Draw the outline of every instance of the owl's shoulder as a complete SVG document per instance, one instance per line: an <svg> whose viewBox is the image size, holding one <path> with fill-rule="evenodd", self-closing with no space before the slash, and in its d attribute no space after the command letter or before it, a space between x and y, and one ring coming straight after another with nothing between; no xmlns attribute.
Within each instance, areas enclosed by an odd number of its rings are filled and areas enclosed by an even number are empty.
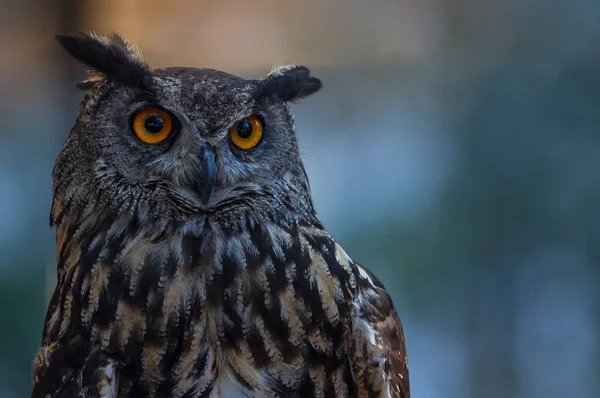
<svg viewBox="0 0 600 398"><path fill-rule="evenodd" d="M312 259L311 267L317 270L324 267L321 263L322 259L326 265L327 272L321 274L323 284L330 282L336 283L340 282L349 293L347 297L349 301L344 322L346 326L346 347L352 375L359 396L381 396L399 398L406 398L410 396L409 390L408 365L402 325L389 293L374 273L365 266L352 260L340 245L324 230L317 228L306 232L308 246L320 253ZM333 297L326 288L320 295L324 303L324 308L332 308L326 304L325 297ZM345 307L346 303L341 306L338 302L338 308Z"/></svg>
<svg viewBox="0 0 600 398"><path fill-rule="evenodd" d="M350 360L354 378L357 384L360 394L372 394L376 392L387 397L406 398L410 396L407 355L402 324L389 294L380 280L364 265L353 263L359 275L357 279L357 293L352 304L355 310L352 322L352 332L349 344L351 348Z"/></svg>
<svg viewBox="0 0 600 398"><path fill-rule="evenodd" d="M68 398L87 397L92 396L102 398L116 398L118 393L117 376L117 363L99 350L87 350L86 343L78 336L46 344L38 352L34 361L34 371L32 397L37 398Z"/></svg>

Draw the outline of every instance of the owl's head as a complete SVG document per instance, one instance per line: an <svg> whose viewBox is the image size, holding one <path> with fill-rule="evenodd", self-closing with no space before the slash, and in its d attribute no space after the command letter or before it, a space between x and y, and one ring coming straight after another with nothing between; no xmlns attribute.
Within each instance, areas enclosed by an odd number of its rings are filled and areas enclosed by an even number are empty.
<svg viewBox="0 0 600 398"><path fill-rule="evenodd" d="M142 218L183 218L209 214L223 216L240 209L257 213L306 214L313 213L307 178L299 154L292 115L288 103L320 90L321 82L310 75L308 68L292 65L277 67L263 79L248 80L212 69L182 68L151 69L143 60L136 47L118 35L102 37L91 34L57 36L60 43L68 53L91 69L90 77L77 85L88 92L81 106L79 116L56 163L52 223L56 223L65 208L76 209L80 217L93 212L116 213L136 212Z"/></svg>

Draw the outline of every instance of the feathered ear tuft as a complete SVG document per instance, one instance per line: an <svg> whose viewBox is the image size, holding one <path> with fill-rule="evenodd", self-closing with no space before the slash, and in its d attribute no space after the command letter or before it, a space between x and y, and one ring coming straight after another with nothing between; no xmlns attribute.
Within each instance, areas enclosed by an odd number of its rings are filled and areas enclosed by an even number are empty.
<svg viewBox="0 0 600 398"><path fill-rule="evenodd" d="M149 83L150 69L143 59L140 52L134 44L115 34L110 37L99 36L93 33L79 33L71 35L57 35L57 40L70 55L90 68L90 78L77 84L79 88L90 89L103 80L113 80L125 85L139 87Z"/></svg>
<svg viewBox="0 0 600 398"><path fill-rule="evenodd" d="M322 86L321 81L317 78L310 76L310 70L304 66L290 65L275 65L265 79L262 80L263 88L263 93L267 95L274 95L278 96L285 101L294 101L308 96L318 91Z"/></svg>

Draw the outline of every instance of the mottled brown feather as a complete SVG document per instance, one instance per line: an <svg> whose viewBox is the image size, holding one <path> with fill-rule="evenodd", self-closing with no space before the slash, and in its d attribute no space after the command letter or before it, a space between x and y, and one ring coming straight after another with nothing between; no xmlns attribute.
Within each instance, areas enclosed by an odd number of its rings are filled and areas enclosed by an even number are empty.
<svg viewBox="0 0 600 398"><path fill-rule="evenodd" d="M383 392L383 396L397 398L410 398L408 363L402 325L389 295L374 274L363 265L356 264L360 276L359 291L354 301L357 310L353 320L354 329L349 344L352 348L350 358L353 368L354 375L359 386L359 395L368 396L372 390ZM375 344L368 344L371 340Z"/></svg>

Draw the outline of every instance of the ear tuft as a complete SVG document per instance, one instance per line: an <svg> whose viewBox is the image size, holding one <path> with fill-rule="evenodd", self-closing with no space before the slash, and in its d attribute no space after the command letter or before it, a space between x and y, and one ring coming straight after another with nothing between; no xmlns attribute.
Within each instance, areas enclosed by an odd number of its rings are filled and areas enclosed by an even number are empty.
<svg viewBox="0 0 600 398"><path fill-rule="evenodd" d="M90 78L77 85L82 88L91 88L103 80L113 80L129 86L141 86L148 82L150 71L136 46L115 33L110 37L99 36L93 33L77 33L72 35L57 35L57 40L66 51L74 58L80 61L91 69Z"/></svg>
<svg viewBox="0 0 600 398"><path fill-rule="evenodd" d="M265 79L262 80L264 93L268 95L274 95L278 96L285 101L294 101L308 96L319 90L322 86L321 81L317 78L310 76L309 69L303 66L293 65L275 65Z"/></svg>

